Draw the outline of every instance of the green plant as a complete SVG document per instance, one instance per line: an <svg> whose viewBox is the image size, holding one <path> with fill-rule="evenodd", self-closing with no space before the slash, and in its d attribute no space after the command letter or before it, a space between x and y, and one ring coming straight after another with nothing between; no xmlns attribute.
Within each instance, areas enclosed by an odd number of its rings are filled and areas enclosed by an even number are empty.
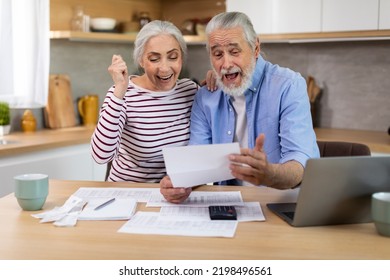
<svg viewBox="0 0 390 280"><path fill-rule="evenodd" d="M10 123L10 113L9 104L5 102L0 102L0 125L9 125Z"/></svg>

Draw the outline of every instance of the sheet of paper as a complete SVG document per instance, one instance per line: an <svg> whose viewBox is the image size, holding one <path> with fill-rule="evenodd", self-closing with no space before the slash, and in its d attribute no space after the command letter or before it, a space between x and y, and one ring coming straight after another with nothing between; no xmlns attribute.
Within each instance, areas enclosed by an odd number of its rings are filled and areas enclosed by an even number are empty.
<svg viewBox="0 0 390 280"><path fill-rule="evenodd" d="M198 145L175 147L169 147L163 148L163 154L167 172L171 180L174 187L188 187L226 180L235 178L231 174L229 167L230 163L228 158L229 154L240 153L239 143L227 143L229 144Z"/></svg>
<svg viewBox="0 0 390 280"><path fill-rule="evenodd" d="M190 193L190 196L180 205L184 205L194 207L203 207L213 205L231 205L236 206L243 205L243 200L240 191L212 191L208 192L202 191L195 191ZM150 198L145 207L177 206L177 204L171 203L165 200L165 199L160 192L153 194Z"/></svg>
<svg viewBox="0 0 390 280"><path fill-rule="evenodd" d="M105 188L81 187L73 194L76 196L82 198L86 200L97 198L135 198L139 202L147 202L152 194L157 192L157 193L161 192L159 188L113 188L109 187Z"/></svg>
<svg viewBox="0 0 390 280"><path fill-rule="evenodd" d="M105 198L94 198L89 200L86 206L78 216L78 220L127 220L131 218L134 213L136 209L137 204L137 200L133 198L116 198L115 201L102 208L96 211L95 208L103 203L108 200Z"/></svg>
<svg viewBox="0 0 390 280"><path fill-rule="evenodd" d="M210 221L210 219L208 207L193 207L178 205L179 206L161 207L160 214L160 219L189 220ZM244 206L235 206L237 213L237 222L261 221L265 221L265 218L261 209L259 202L244 202Z"/></svg>
<svg viewBox="0 0 390 280"><path fill-rule="evenodd" d="M159 212L145 212L139 211L117 231L121 233L142 234L178 235L183 236L212 237L234 237L238 222L236 221L211 221L181 220L163 220L159 219Z"/></svg>
<svg viewBox="0 0 390 280"><path fill-rule="evenodd" d="M32 215L33 217L41 219L40 222L41 223L53 222L58 221L66 217L69 213L76 212L76 213L80 212L82 208L85 204L85 201L77 196L71 195L67 200L61 207L57 207L57 206L50 210L42 212L35 214Z"/></svg>
<svg viewBox="0 0 390 280"><path fill-rule="evenodd" d="M243 207L236 207L237 214L237 218L240 222L257 221L265 221L265 217L262 211L261 206L259 202L245 202Z"/></svg>
<svg viewBox="0 0 390 280"><path fill-rule="evenodd" d="M61 219L58 220L53 223L55 226L62 227L72 227L76 225L77 224L78 216L80 212L71 212L66 215L66 216Z"/></svg>

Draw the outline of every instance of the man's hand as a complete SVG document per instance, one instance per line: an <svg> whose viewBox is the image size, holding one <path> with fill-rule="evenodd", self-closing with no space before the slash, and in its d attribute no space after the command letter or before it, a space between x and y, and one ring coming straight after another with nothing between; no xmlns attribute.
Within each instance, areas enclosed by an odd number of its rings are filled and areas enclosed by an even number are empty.
<svg viewBox="0 0 390 280"><path fill-rule="evenodd" d="M230 166L233 176L240 180L248 182L254 185L268 185L272 179L273 175L273 169L269 163L268 163L266 154L263 152L263 148L265 139L265 134L261 134L257 137L255 146L253 150L246 148L241 148L241 154L237 155L230 155L229 159L233 162Z"/></svg>
<svg viewBox="0 0 390 280"><path fill-rule="evenodd" d="M233 176L240 180L245 181L257 186L262 185L278 189L287 189L295 187L301 182L304 171L304 167L299 162L292 160L282 164L278 163L274 164L268 162L267 157L263 149L265 138L265 134L261 134L257 137L255 146L253 150L242 148L240 155L230 155L229 158L232 162L230 166Z"/></svg>
<svg viewBox="0 0 390 280"><path fill-rule="evenodd" d="M179 204L180 203L184 202L189 196L192 191L192 188L174 188L170 179L169 176L165 176L160 182L160 191L161 193L168 202L175 203Z"/></svg>

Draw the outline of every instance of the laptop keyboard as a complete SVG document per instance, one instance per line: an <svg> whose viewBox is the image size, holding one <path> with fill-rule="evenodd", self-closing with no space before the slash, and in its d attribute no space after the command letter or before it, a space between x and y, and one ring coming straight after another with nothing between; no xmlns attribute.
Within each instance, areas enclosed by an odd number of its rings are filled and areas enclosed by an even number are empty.
<svg viewBox="0 0 390 280"><path fill-rule="evenodd" d="M282 212L283 214L292 220L293 220L295 212L291 211L285 211L287 212Z"/></svg>

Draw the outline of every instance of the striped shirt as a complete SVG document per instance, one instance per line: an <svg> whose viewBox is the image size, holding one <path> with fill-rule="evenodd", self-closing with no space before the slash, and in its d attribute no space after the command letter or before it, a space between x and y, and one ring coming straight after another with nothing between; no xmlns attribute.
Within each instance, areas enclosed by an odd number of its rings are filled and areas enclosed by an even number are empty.
<svg viewBox="0 0 390 280"><path fill-rule="evenodd" d="M132 82L130 77L127 91L123 99L119 99L113 94L114 86L109 89L100 111L99 120L91 139L92 158L98 163L103 164L113 161L109 176L108 181L153 182L159 182L166 173L162 152L162 147L175 146L183 146L188 144L189 138L190 114L194 96L200 86L189 79L180 79L172 90L164 92L155 92L139 87Z"/></svg>

